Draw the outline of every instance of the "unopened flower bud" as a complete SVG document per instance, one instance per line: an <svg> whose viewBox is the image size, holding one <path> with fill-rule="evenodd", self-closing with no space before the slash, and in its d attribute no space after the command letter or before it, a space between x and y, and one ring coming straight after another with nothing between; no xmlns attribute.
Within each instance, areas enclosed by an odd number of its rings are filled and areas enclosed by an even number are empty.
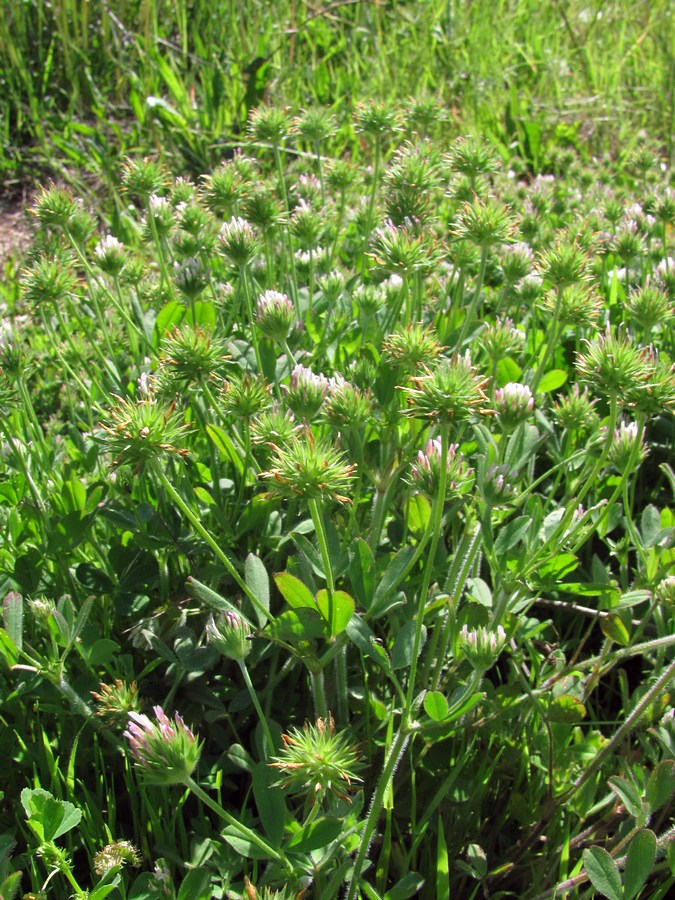
<svg viewBox="0 0 675 900"><path fill-rule="evenodd" d="M234 611L227 611L216 620L212 615L206 626L207 639L224 657L238 662L246 658L252 646L249 640L250 629L246 621Z"/></svg>
<svg viewBox="0 0 675 900"><path fill-rule="evenodd" d="M176 712L173 721L169 719L160 706L156 706L152 709L156 717L154 722L146 715L134 712L129 713L129 723L124 735L128 740L135 763L143 772L147 783L170 785L175 784L185 784L196 767L201 751L201 744L192 732L185 724L181 716Z"/></svg>
<svg viewBox="0 0 675 900"><path fill-rule="evenodd" d="M487 671L496 661L506 641L506 633L500 624L494 632L483 626L471 629L465 624L459 632L459 645L474 668L481 673Z"/></svg>

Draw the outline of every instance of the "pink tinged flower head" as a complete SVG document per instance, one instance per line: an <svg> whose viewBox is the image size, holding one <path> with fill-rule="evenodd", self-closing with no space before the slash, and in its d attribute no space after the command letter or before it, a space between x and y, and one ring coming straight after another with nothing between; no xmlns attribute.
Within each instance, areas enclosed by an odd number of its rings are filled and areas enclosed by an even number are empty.
<svg viewBox="0 0 675 900"><path fill-rule="evenodd" d="M168 717L160 705L153 708L155 720L142 713L130 712L128 728L124 733L137 766L143 771L145 779L148 783L167 784L185 783L192 773L198 761L201 749L201 744L179 714L175 713L172 720Z"/></svg>

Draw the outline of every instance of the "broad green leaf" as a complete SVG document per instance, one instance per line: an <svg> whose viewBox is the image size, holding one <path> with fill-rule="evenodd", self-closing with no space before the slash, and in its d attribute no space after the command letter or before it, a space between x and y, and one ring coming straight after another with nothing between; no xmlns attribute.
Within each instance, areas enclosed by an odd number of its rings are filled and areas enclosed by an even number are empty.
<svg viewBox="0 0 675 900"><path fill-rule="evenodd" d="M10 591L5 596L3 603L3 625L6 632L12 640L18 650L22 650L23 622L23 598L18 592Z"/></svg>
<svg viewBox="0 0 675 900"><path fill-rule="evenodd" d="M376 636L366 623L359 616L354 615L348 624L345 630L347 635L354 644L363 654L368 656L385 669L389 669L389 660L385 650L377 640Z"/></svg>
<svg viewBox="0 0 675 900"><path fill-rule="evenodd" d="M649 877L655 858L657 843L655 834L650 829L641 829L631 840L626 857L623 876L624 886L624 900L632 900L639 892Z"/></svg>
<svg viewBox="0 0 675 900"><path fill-rule="evenodd" d="M343 820L336 818L323 817L310 823L291 836L284 849L288 851L307 853L327 847L340 836L343 826Z"/></svg>
<svg viewBox="0 0 675 900"><path fill-rule="evenodd" d="M613 776L609 778L609 787L617 796L623 804L628 812L636 819L642 811L642 799L635 786L628 780L620 776Z"/></svg>
<svg viewBox="0 0 675 900"><path fill-rule="evenodd" d="M426 881L423 876L416 872L409 872L398 881L391 889L386 892L384 900L407 900L415 895L420 891Z"/></svg>
<svg viewBox="0 0 675 900"><path fill-rule="evenodd" d="M297 647L301 642L308 642L318 638L326 637L327 631L327 624L317 609L300 608L296 610L289 610L276 617L274 621L269 622L264 633L274 639L288 643Z"/></svg>
<svg viewBox="0 0 675 900"><path fill-rule="evenodd" d="M498 557L501 557L523 540L527 534L530 526L530 521L528 517L519 517L509 522L499 530L494 545L494 550Z"/></svg>
<svg viewBox="0 0 675 900"><path fill-rule="evenodd" d="M335 637L345 630L354 613L355 605L353 598L343 591L334 591L330 598L327 589L320 589L316 596L316 605L329 626L331 637Z"/></svg>
<svg viewBox="0 0 675 900"><path fill-rule="evenodd" d="M567 553L561 553L542 564L537 573L542 581L557 580L561 579L567 574L575 570L578 566L578 560L573 554Z"/></svg>
<svg viewBox="0 0 675 900"><path fill-rule="evenodd" d="M619 614L612 612L600 620L600 626L603 633L607 638L622 646L627 646L630 642L630 633L624 622Z"/></svg>
<svg viewBox="0 0 675 900"><path fill-rule="evenodd" d="M186 310L185 319L194 327L195 325L207 329L214 329L217 317L215 307L213 303L209 301L196 301L193 305Z"/></svg>
<svg viewBox="0 0 675 900"><path fill-rule="evenodd" d="M208 869L201 867L197 867L189 870L183 880L177 896L177 900L210 900L213 896L213 892L211 884L211 873Z"/></svg>
<svg viewBox="0 0 675 900"><path fill-rule="evenodd" d="M364 610L368 610L372 601L375 587L375 563L372 551L366 542L361 538L356 538L352 543L350 549L350 556L349 573L351 585L355 598Z"/></svg>
<svg viewBox="0 0 675 900"><path fill-rule="evenodd" d="M429 499L422 494L415 494L409 498L407 510L407 523L410 530L413 534L420 534L426 529L431 515L431 505Z"/></svg>
<svg viewBox="0 0 675 900"><path fill-rule="evenodd" d="M75 575L78 581L90 592L98 595L111 593L114 589L114 584L110 577L102 570L90 563L83 562L76 566L75 571Z"/></svg>
<svg viewBox="0 0 675 900"><path fill-rule="evenodd" d="M82 817L82 812L68 801L55 799L50 792L39 788L35 789L24 788L21 794L21 801L27 816L29 824L41 840L48 841L54 841L77 825Z"/></svg>
<svg viewBox="0 0 675 900"><path fill-rule="evenodd" d="M651 773L648 780L646 790L646 798L652 809L655 812L667 802L675 791L675 760L670 759L661 761Z"/></svg>
<svg viewBox="0 0 675 900"><path fill-rule="evenodd" d="M313 594L301 580L295 576L287 572L275 574L274 579L275 583L281 594L291 608L316 608L316 603Z"/></svg>
<svg viewBox="0 0 675 900"><path fill-rule="evenodd" d="M264 565L260 559L252 553L249 553L245 561L245 579L246 583L259 602L262 607L269 612L270 604L270 588L269 577ZM264 627L268 617L263 614L262 610L255 607L254 611L260 627Z"/></svg>
<svg viewBox="0 0 675 900"><path fill-rule="evenodd" d="M110 639L102 638L97 640L90 646L83 645L83 650L89 664L94 667L106 665L120 650L120 644Z"/></svg>
<svg viewBox="0 0 675 900"><path fill-rule="evenodd" d="M253 628L251 621L235 606L215 591L190 576L187 580L186 585L186 589L190 595L218 612L234 612L249 625L249 627Z"/></svg>
<svg viewBox="0 0 675 900"><path fill-rule="evenodd" d="M607 851L600 847L592 847L584 850L582 855L584 868L594 888L610 900L622 900L622 884L620 875L617 865Z"/></svg>
<svg viewBox="0 0 675 900"><path fill-rule="evenodd" d="M269 854L256 844L245 838L243 838L239 832L228 826L228 827L222 834L222 838L240 855L250 859L263 860L268 859Z"/></svg>
<svg viewBox="0 0 675 900"><path fill-rule="evenodd" d="M412 661L414 649L414 643L416 628L416 624L413 620L404 624L397 633L391 655L391 664L393 669L409 667ZM426 629L423 625L422 633L419 649L420 653L425 642L426 636Z"/></svg>
<svg viewBox="0 0 675 900"><path fill-rule="evenodd" d="M505 357L498 362L497 367L497 384L502 387L509 383L519 382L522 374L522 369L511 357Z"/></svg>
<svg viewBox="0 0 675 900"><path fill-rule="evenodd" d="M279 781L279 772L262 763L254 767L252 783L255 801L259 816L266 834L273 847L278 848L281 844L286 816L286 806L283 790L274 784Z"/></svg>
<svg viewBox="0 0 675 900"><path fill-rule="evenodd" d="M439 691L427 692L424 697L423 704L425 711L433 721L439 722L444 719L448 712L448 705L446 697Z"/></svg>
<svg viewBox="0 0 675 900"><path fill-rule="evenodd" d="M22 871L18 871L12 873L0 882L0 900L14 900L19 888L22 875Z"/></svg>
<svg viewBox="0 0 675 900"><path fill-rule="evenodd" d="M654 547L657 542L657 537L661 530L661 515L659 510L655 506L650 504L642 512L640 518L640 532L645 548Z"/></svg>
<svg viewBox="0 0 675 900"><path fill-rule="evenodd" d="M562 369L554 369L545 373L541 379L537 387L537 393L549 393L561 387L567 380L567 372Z"/></svg>
<svg viewBox="0 0 675 900"><path fill-rule="evenodd" d="M532 458L537 446L540 442L540 435L538 430L535 426L525 423L521 423L516 429L509 439L507 445L504 461L511 470L517 471L523 468Z"/></svg>
<svg viewBox="0 0 675 900"><path fill-rule="evenodd" d="M121 881L121 877L118 871L114 875L113 880L108 883L100 883L89 893L88 900L103 900L114 891L116 890Z"/></svg>
<svg viewBox="0 0 675 900"><path fill-rule="evenodd" d="M586 714L586 710L584 704L577 698L571 695L565 694L557 697L551 701L548 711L549 718L551 722L563 724L577 724L585 718Z"/></svg>
<svg viewBox="0 0 675 900"><path fill-rule="evenodd" d="M175 327L179 325L185 316L186 308L183 303L177 300L173 300L166 304L158 313L155 322L155 333L153 342L157 348L162 338Z"/></svg>

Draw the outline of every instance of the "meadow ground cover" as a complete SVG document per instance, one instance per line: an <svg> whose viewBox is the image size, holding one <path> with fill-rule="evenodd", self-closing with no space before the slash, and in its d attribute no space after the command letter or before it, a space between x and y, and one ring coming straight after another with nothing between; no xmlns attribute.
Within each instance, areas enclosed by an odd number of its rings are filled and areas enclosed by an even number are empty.
<svg viewBox="0 0 675 900"><path fill-rule="evenodd" d="M572 149L554 156L551 175L534 177L516 157L507 165L479 138L460 138L445 148L427 139L416 109L372 101L358 106L353 123L371 167L329 153L334 121L328 110L260 106L251 114L241 149L199 180L175 176L154 158L132 157L120 174L125 204L111 235L69 189L46 185L33 206L39 231L22 275L21 296L2 323L2 425L2 733L2 891L59 897L461 897L665 896L674 883L672 660L675 581L673 574L673 194L671 170L644 144L622 166L582 163Z"/></svg>
<svg viewBox="0 0 675 900"><path fill-rule="evenodd" d="M211 3L30 1L4 4L0 21L0 171L3 197L42 183L32 207L36 236L27 254L2 254L0 363L0 897L178 898L403 900L408 897L668 897L675 883L673 663L675 592L673 493L675 198L672 167L675 105L675 35L669 3L337 2L324 5L252 0Z"/></svg>

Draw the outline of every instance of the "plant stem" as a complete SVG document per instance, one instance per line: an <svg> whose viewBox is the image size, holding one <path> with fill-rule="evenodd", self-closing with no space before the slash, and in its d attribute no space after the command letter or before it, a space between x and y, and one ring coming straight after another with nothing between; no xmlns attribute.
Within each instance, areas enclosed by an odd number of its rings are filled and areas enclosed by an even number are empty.
<svg viewBox="0 0 675 900"><path fill-rule="evenodd" d="M270 754L274 752L274 743L268 722L263 712L244 660L237 660L250 697L259 718L265 737L268 748Z"/></svg>
<svg viewBox="0 0 675 900"><path fill-rule="evenodd" d="M202 524L197 517L171 483L158 462L154 461L151 465L151 469L161 483L168 495L188 519L197 532L206 542L234 580L251 602L256 610L267 618L271 618L269 612L260 602L230 561L213 536Z"/></svg>

